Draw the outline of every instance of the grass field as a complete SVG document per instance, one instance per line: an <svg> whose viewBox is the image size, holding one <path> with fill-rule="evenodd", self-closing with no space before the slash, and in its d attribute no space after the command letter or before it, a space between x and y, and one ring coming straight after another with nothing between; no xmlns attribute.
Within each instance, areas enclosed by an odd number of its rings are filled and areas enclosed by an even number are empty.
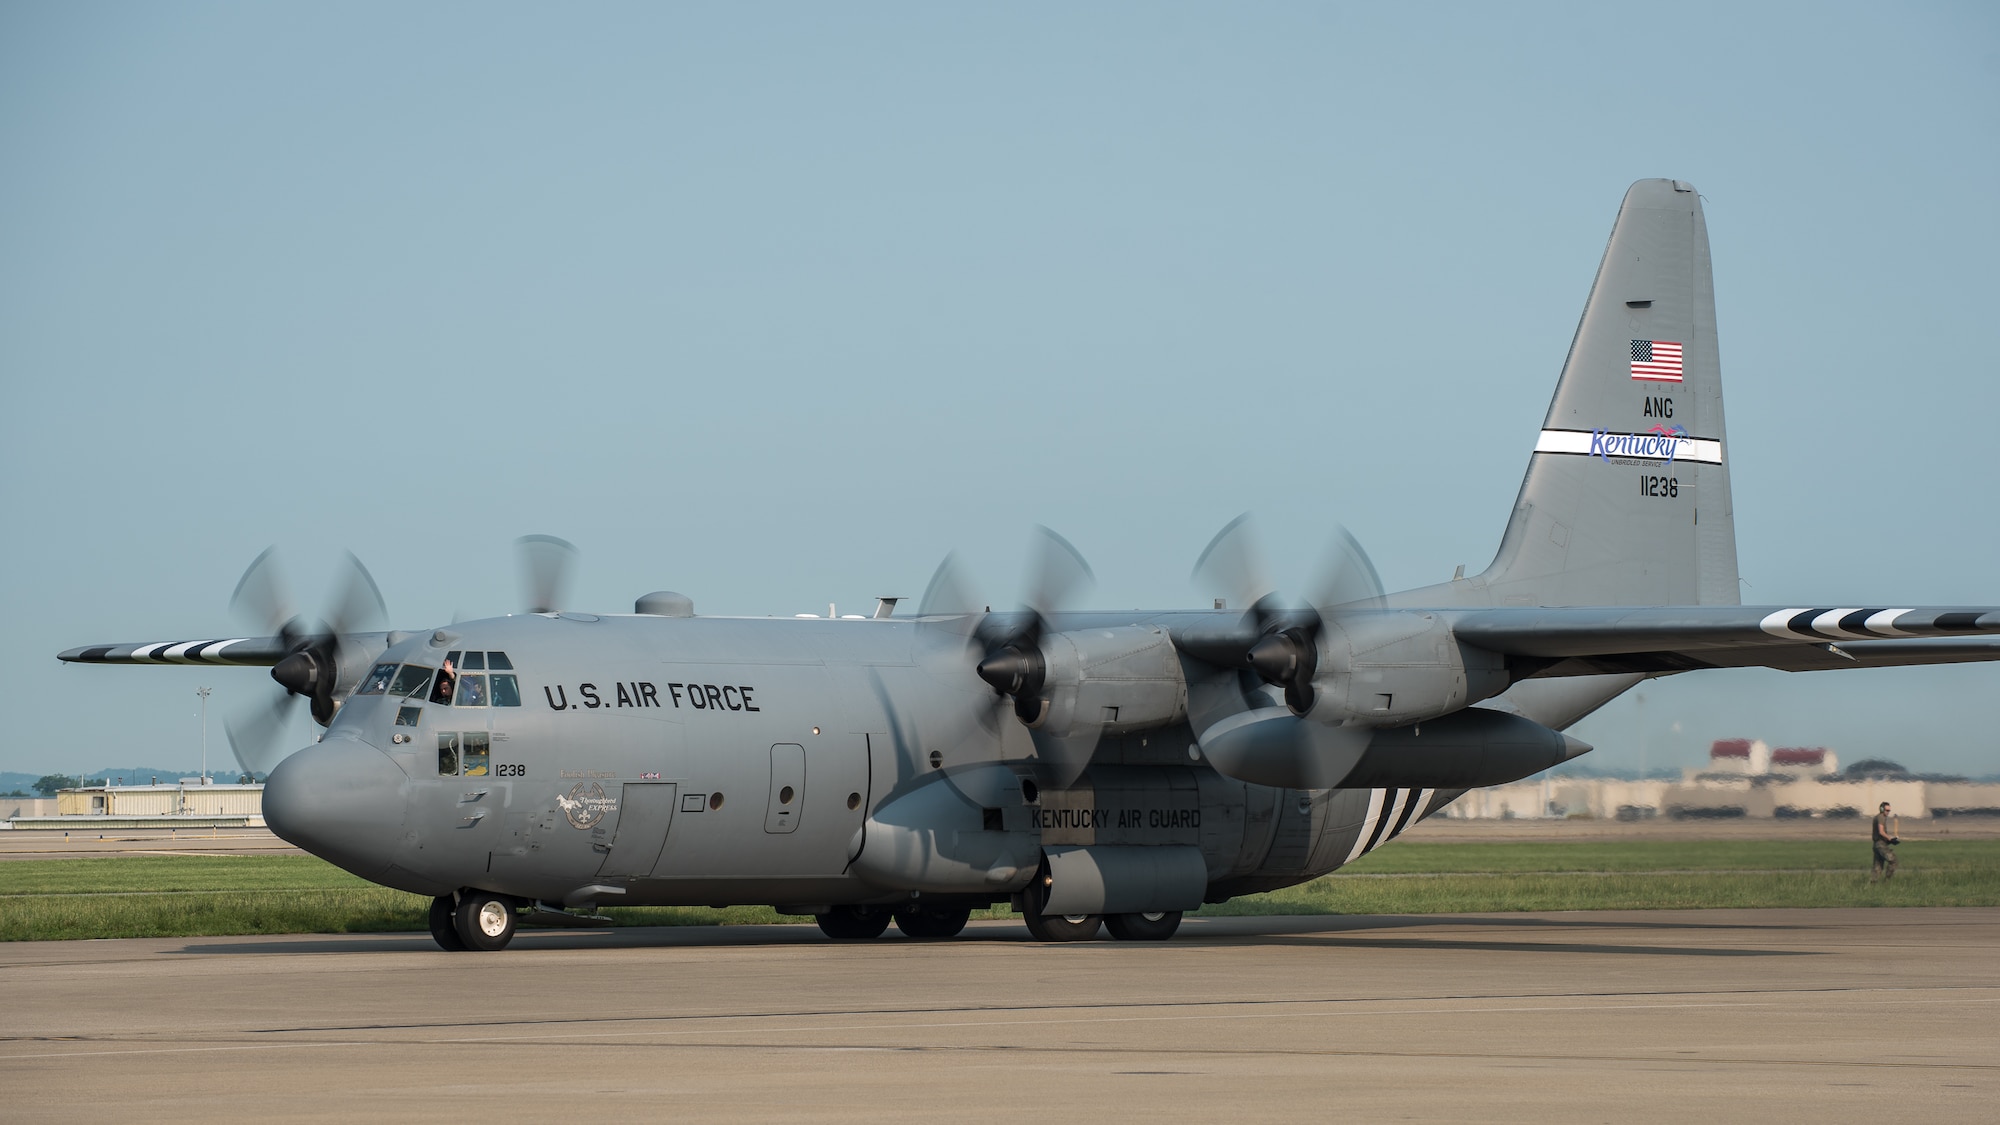
<svg viewBox="0 0 2000 1125"><path fill-rule="evenodd" d="M1891 883L1868 883L1866 842L1804 840L1775 842L1721 841L1430 843L1409 840L1377 852L1337 874L1291 888L1205 907L1201 915L1372 914L1616 909L2000 905L2000 840L1911 841L1898 848L1903 868ZM178 856L16 861L0 863L0 940L423 930L427 900L367 883L319 860L302 856ZM708 908L633 907L607 910L620 925L769 924L806 921L760 907Z"/></svg>

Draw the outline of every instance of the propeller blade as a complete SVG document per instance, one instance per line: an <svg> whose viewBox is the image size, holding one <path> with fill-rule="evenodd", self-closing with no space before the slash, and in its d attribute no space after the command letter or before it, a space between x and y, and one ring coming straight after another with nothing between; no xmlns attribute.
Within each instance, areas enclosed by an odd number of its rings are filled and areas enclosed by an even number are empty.
<svg viewBox="0 0 2000 1125"><path fill-rule="evenodd" d="M934 572L919 603L918 617L966 615L980 612L980 605L969 591L970 584L957 555L954 551L946 555Z"/></svg>
<svg viewBox="0 0 2000 1125"><path fill-rule="evenodd" d="M245 773L266 774L284 757L280 740L294 709L296 697L288 693L276 695L265 707L244 714L226 716L224 724L232 752Z"/></svg>
<svg viewBox="0 0 2000 1125"><path fill-rule="evenodd" d="M1322 613L1333 608L1379 608L1383 603L1385 589L1371 560L1356 538L1344 527L1336 525L1331 542L1324 556L1311 601Z"/></svg>
<svg viewBox="0 0 2000 1125"><path fill-rule="evenodd" d="M576 548L567 541L550 535L535 534L519 537L516 544L522 568L525 603L529 613L556 613L566 597L577 552Z"/></svg>
<svg viewBox="0 0 2000 1125"><path fill-rule="evenodd" d="M1071 603L1072 599L1095 583L1094 574L1078 550L1066 539L1048 527L1036 525L1032 542L1027 606L1039 616L1045 617Z"/></svg>
<svg viewBox="0 0 2000 1125"><path fill-rule="evenodd" d="M1038 761L1044 773L1043 784L1052 789L1066 789L1073 785L1089 765L1103 733L1103 725L1092 723L1066 736L1058 737L1039 731L1030 730Z"/></svg>
<svg viewBox="0 0 2000 1125"><path fill-rule="evenodd" d="M375 582L364 564L351 552L344 552L347 565L340 588L327 620L330 633L337 635L365 631L386 625L388 617L386 606Z"/></svg>
<svg viewBox="0 0 2000 1125"><path fill-rule="evenodd" d="M1245 512L1229 522L1213 537L1194 565L1191 577L1203 591L1224 598L1228 606L1247 610L1264 603L1274 591L1256 541L1254 520L1251 513Z"/></svg>
<svg viewBox="0 0 2000 1125"><path fill-rule="evenodd" d="M295 618L296 613L276 555L276 546L271 546L262 551L245 570L230 599L230 609L245 621L251 623L267 635L281 635Z"/></svg>

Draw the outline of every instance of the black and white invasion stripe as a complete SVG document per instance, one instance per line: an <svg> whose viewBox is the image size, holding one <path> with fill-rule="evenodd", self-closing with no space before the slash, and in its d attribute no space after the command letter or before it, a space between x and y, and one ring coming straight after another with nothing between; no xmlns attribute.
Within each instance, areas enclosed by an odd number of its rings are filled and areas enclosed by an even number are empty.
<svg viewBox="0 0 2000 1125"><path fill-rule="evenodd" d="M1815 642L1948 635L1991 631L1995 623L1981 620L1995 615L1978 611L1938 611L1901 608L1840 607L1826 608L1792 607L1768 614L1759 622L1761 630L1779 638Z"/></svg>
<svg viewBox="0 0 2000 1125"><path fill-rule="evenodd" d="M226 650L233 646L245 644L253 638L231 638L147 643L136 645L115 645L95 646L72 650L60 654L59 658L65 662L210 665L226 665L244 663L230 658Z"/></svg>
<svg viewBox="0 0 2000 1125"><path fill-rule="evenodd" d="M1393 789L1371 789L1368 810L1343 865L1354 861L1380 844L1392 839L1424 813L1436 792L1434 788Z"/></svg>

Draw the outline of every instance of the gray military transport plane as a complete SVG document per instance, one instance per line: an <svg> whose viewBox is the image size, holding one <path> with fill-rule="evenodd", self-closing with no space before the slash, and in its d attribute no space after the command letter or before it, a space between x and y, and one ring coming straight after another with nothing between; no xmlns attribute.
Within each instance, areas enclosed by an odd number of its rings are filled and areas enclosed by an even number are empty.
<svg viewBox="0 0 2000 1125"><path fill-rule="evenodd" d="M987 613L962 594L948 559L913 618L885 598L872 619L703 618L681 594L650 593L628 614L563 613L545 592L528 613L414 632L353 631L380 599L360 568L329 624L290 617L261 558L236 594L271 621L274 636L76 648L62 661L267 666L286 691L269 720L231 734L252 767L293 696L306 697L325 734L271 769L263 810L276 834L368 880L432 897L431 932L445 949L500 950L524 924L605 925L599 906L764 904L815 917L830 938L874 939L893 921L912 938L951 938L975 907L1010 901L1038 940L1165 940L1198 904L1299 883L1342 867L1473 788L1517 780L1591 749L1561 731L1647 677L1725 666L1812 670L2000 659L2000 608L1740 605L1709 250L1700 199L1687 182L1645 179L1627 192L1495 559L1481 574L1385 596L1350 538L1317 596L1293 605L1261 588L1240 520L1219 535L1195 570L1229 596L1202 611L1076 612L1062 605L1089 572L1065 541L1047 532L1027 609ZM560 542L532 536L527 549L560 558Z"/></svg>

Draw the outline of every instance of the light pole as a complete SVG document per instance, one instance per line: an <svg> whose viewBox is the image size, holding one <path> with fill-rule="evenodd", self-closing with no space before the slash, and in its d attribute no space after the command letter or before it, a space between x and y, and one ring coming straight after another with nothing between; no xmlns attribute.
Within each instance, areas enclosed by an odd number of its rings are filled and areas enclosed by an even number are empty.
<svg viewBox="0 0 2000 1125"><path fill-rule="evenodd" d="M1647 729L1645 721L1645 712L1646 694L1642 691L1635 695L1638 716L1640 775L1642 781L1646 778L1648 764Z"/></svg>
<svg viewBox="0 0 2000 1125"><path fill-rule="evenodd" d="M201 776L203 785L208 785L208 774L206 762L207 754L207 738L206 705L212 689L204 686L197 688L196 694L200 697L201 705L202 739L202 755Z"/></svg>

